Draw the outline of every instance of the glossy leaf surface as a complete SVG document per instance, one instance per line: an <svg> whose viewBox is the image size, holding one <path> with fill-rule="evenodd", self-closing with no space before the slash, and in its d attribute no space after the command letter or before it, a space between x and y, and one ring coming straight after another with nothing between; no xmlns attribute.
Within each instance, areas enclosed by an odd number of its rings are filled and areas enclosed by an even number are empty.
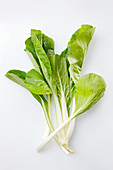
<svg viewBox="0 0 113 170"><path fill-rule="evenodd" d="M35 94L41 95L46 94L52 94L52 91L51 90L43 78L44 77L40 74L34 69L30 70L27 74L26 72L26 77L24 82L26 86L29 90L30 91Z"/></svg>
<svg viewBox="0 0 113 170"><path fill-rule="evenodd" d="M102 77L98 75L93 73L88 73L90 74L87 74L83 76L79 79L75 85L75 113L78 110L80 110L78 114L77 115L77 116L82 113L86 111L91 108L94 104L96 104L101 97L103 97L105 89L106 89L106 85L105 82Z"/></svg>
<svg viewBox="0 0 113 170"><path fill-rule="evenodd" d="M6 74L5 76L18 84L26 88L24 82L26 74L24 71L16 70L9 70Z"/></svg>
<svg viewBox="0 0 113 170"><path fill-rule="evenodd" d="M69 67L69 71L72 78L75 83L76 83L76 82L80 77L81 73L84 60L84 56L85 56L88 49L89 44L93 36L95 29L96 28L90 28L92 29L88 29L87 31L81 33L72 44L70 48L68 54L68 58L67 56L70 65Z"/></svg>

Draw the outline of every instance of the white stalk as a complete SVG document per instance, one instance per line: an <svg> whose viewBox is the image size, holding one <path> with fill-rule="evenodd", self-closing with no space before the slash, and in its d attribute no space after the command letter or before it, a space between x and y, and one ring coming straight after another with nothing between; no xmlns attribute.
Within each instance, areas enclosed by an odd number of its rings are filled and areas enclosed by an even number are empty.
<svg viewBox="0 0 113 170"><path fill-rule="evenodd" d="M61 101L62 109L63 121L65 121L68 117L68 115L66 103L64 93L65 92L61 91Z"/></svg>
<svg viewBox="0 0 113 170"><path fill-rule="evenodd" d="M73 133L75 125L75 117L74 120L73 118L69 124L67 134L65 141L67 143L68 143Z"/></svg>
<svg viewBox="0 0 113 170"><path fill-rule="evenodd" d="M51 98L50 94L47 95L48 101L48 113L51 121ZM47 123L42 139L45 140L47 138L50 132L48 125Z"/></svg>
<svg viewBox="0 0 113 170"><path fill-rule="evenodd" d="M55 110L56 124L57 129L62 123L63 122L61 110L58 99L55 93L53 93L54 102ZM65 134L64 131L64 130L63 128L60 132L59 134L58 132L58 136L60 143Z"/></svg>
<svg viewBox="0 0 113 170"><path fill-rule="evenodd" d="M54 103L55 107L56 119L56 127L60 127L58 126L62 124L62 118L61 111L58 99L55 93L53 93Z"/></svg>
<svg viewBox="0 0 113 170"><path fill-rule="evenodd" d="M68 115L66 103L64 93L65 92L61 91L61 103L62 111L63 123L67 118L68 120ZM67 125L63 128L64 130L64 135L62 139L60 140L61 144L66 144L67 143L66 140L67 135L68 125Z"/></svg>
<svg viewBox="0 0 113 170"><path fill-rule="evenodd" d="M67 142L67 144L70 139L73 133L75 125L75 119L77 118L73 119L72 119L70 123L67 131L66 142ZM75 109L75 97L73 97L72 102L72 113L74 113Z"/></svg>
<svg viewBox="0 0 113 170"><path fill-rule="evenodd" d="M48 124L49 129L51 133L55 130L54 129L49 118L47 114L43 100L41 100L42 102L42 104L45 116L47 124ZM60 146L58 139L58 136L56 136L55 139L59 146ZM46 139L45 138L45 140L46 140Z"/></svg>

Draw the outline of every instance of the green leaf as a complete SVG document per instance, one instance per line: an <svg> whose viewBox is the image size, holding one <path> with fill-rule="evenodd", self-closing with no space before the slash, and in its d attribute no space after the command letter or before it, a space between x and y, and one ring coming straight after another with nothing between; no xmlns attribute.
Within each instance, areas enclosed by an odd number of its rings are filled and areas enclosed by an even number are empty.
<svg viewBox="0 0 113 170"><path fill-rule="evenodd" d="M49 49L47 53L47 55L49 59L54 55L55 55L54 51L50 49Z"/></svg>
<svg viewBox="0 0 113 170"><path fill-rule="evenodd" d="M84 56L85 56L88 49L89 44L93 36L95 29L96 28L92 28L87 30L86 31L81 33L72 44L69 48L68 57L67 56L70 65L69 70L71 76L74 82L76 83L76 82L79 78L81 74L84 58Z"/></svg>
<svg viewBox="0 0 113 170"><path fill-rule="evenodd" d="M90 25L81 25L81 28L80 28L76 31L75 32L71 37L69 42L68 43L67 47L61 54L61 56L67 58L68 57L68 53L70 48L72 44L78 37L79 36L84 32L94 27Z"/></svg>
<svg viewBox="0 0 113 170"><path fill-rule="evenodd" d="M81 25L81 29L80 27L72 36L69 42L68 43L68 47L72 45L72 44L78 37L79 36L84 32L86 32L88 30L93 28L93 26L89 25Z"/></svg>
<svg viewBox="0 0 113 170"><path fill-rule="evenodd" d="M89 44L93 36L95 29L93 26L89 25L82 25L81 28L76 31L72 36L69 42L68 41L68 45L67 47L61 54L61 56L67 58L67 67L72 78L74 82L75 83L79 78L80 77L83 64L85 54L86 54Z"/></svg>
<svg viewBox="0 0 113 170"><path fill-rule="evenodd" d="M37 53L36 55L35 49L31 40L31 37L29 37L25 42L26 47L25 51L26 51L28 55L36 70L41 74L42 71L41 70L40 64L38 58L37 57ZM42 44L42 34L40 30L38 30L32 29L32 33L33 31L34 35L35 33L40 43Z"/></svg>
<svg viewBox="0 0 113 170"><path fill-rule="evenodd" d="M36 54L35 49L31 40L31 37L29 37L25 42L26 47L25 51L26 51L28 55L36 70L40 73L41 73L41 70L39 61Z"/></svg>
<svg viewBox="0 0 113 170"><path fill-rule="evenodd" d="M45 78L51 88L51 89L56 91L56 87L55 82L53 78L51 67L49 59L46 54L35 33L31 30L31 39L33 43L35 50L35 51L37 55L38 61L39 59L40 65L41 67Z"/></svg>
<svg viewBox="0 0 113 170"><path fill-rule="evenodd" d="M42 34L42 46L45 51L45 52L49 58L53 55L54 55L54 40L53 39L49 37L44 34Z"/></svg>
<svg viewBox="0 0 113 170"><path fill-rule="evenodd" d="M80 110L76 116L77 116L91 108L94 104L96 104L101 97L103 97L105 89L106 89L106 85L105 82L102 77L98 75L93 73L88 73L90 74L87 74L83 76L79 79L75 85L75 109L76 107L75 113L78 110Z"/></svg>
<svg viewBox="0 0 113 170"><path fill-rule="evenodd" d="M32 29L31 28L31 32L35 34L39 41L42 46L42 32L40 30Z"/></svg>
<svg viewBox="0 0 113 170"><path fill-rule="evenodd" d="M26 74L24 71L16 70L9 70L6 74L5 76L18 84L26 88L26 87L24 83L25 78Z"/></svg>
<svg viewBox="0 0 113 170"><path fill-rule="evenodd" d="M49 88L47 84L43 78L43 76L35 70L33 69L31 70L27 73L26 72L26 77L24 83L30 92L31 92L38 95L48 94L52 94L52 92L50 88Z"/></svg>
<svg viewBox="0 0 113 170"><path fill-rule="evenodd" d="M26 73L24 71L16 70L11 70L7 72L5 76L13 81L18 84L27 89L26 84L25 86L24 82L26 75ZM43 99L45 103L45 101L44 97L34 94L31 92L31 93L36 100L42 105L41 97L42 99L42 101Z"/></svg>
<svg viewBox="0 0 113 170"><path fill-rule="evenodd" d="M13 81L18 84L22 86L27 89L28 89L24 82L25 81L26 73L24 71L16 70L11 70L7 72L5 76ZM44 97L40 95L40 96L31 92L31 93L36 100L42 105L42 99L45 104L46 108L47 110L47 108L46 104L47 105L46 101L47 102L45 98Z"/></svg>
<svg viewBox="0 0 113 170"><path fill-rule="evenodd" d="M40 30L38 30L32 29L31 31L35 34L41 45L45 52L49 58L53 55L54 55L54 43L53 39L49 37L44 34L42 34ZM35 50L34 46L31 40L31 37L29 37L25 42L26 47L25 51L26 51L28 55L36 70L41 74L42 74L42 73L39 61L36 53Z"/></svg>

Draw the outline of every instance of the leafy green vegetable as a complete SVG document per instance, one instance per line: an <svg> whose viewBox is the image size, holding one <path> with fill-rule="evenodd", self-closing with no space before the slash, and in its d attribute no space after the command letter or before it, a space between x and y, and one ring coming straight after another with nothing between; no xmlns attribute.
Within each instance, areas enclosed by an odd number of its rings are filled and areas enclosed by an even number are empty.
<svg viewBox="0 0 113 170"><path fill-rule="evenodd" d="M35 94L41 95L46 94L52 94L52 92L50 88L49 88L47 84L44 80L41 74L39 73L34 69L30 70L27 74L26 72L26 75L24 83L29 90L30 91Z"/></svg>
<svg viewBox="0 0 113 170"><path fill-rule="evenodd" d="M26 73L24 71L16 70L11 70L7 72L5 76L18 84L26 88L25 83L24 85L25 76L26 78Z"/></svg>
<svg viewBox="0 0 113 170"><path fill-rule="evenodd" d="M16 70L11 70L7 72L5 76L13 81L18 84L22 86L27 89L27 87L24 82L25 81L26 73L24 71ZM38 102L42 105L41 99L40 99L39 95L38 95L31 93Z"/></svg>
<svg viewBox="0 0 113 170"><path fill-rule="evenodd" d="M106 86L105 82L102 77L98 75L93 73L89 73L81 77L81 73L85 56L92 38L95 31L95 27L88 25L82 25L80 29L75 32L68 43L67 48L59 55L54 53L54 43L53 39L49 37L44 34L39 30L31 29L31 36L25 42L26 49L25 50L30 58L35 68L26 73L22 71L18 70L11 70L6 73L6 77L10 79L29 90L32 95L42 106L47 124L48 125L44 134L44 139L41 145L37 149L39 152L53 137L57 143L66 154L74 152L68 148L68 144L71 136L72 136L74 128L75 120L74 118L78 116L91 108L95 104L98 102L101 97L103 97ZM55 114L51 112L51 101L53 95ZM52 117L54 117L56 121L56 125L53 124ZM49 135L50 131L52 133Z"/></svg>
<svg viewBox="0 0 113 170"><path fill-rule="evenodd" d="M78 109L82 108L78 115L86 111L91 108L94 104L96 104L101 97L103 97L105 89L106 89L106 85L105 82L102 77L98 75L93 73L88 73L90 74L87 74L80 78L76 84L75 85L76 89L75 87L75 103L76 107L75 111L80 110Z"/></svg>
<svg viewBox="0 0 113 170"><path fill-rule="evenodd" d="M69 70L69 72L74 82L76 82L79 78L81 74L84 58L84 56L85 56L88 49L89 44L93 36L95 31L95 27L94 27L90 25L82 25L81 28L76 31L72 36L69 42L68 41L68 45L67 47L61 54L61 56L67 58L67 62Z"/></svg>
<svg viewBox="0 0 113 170"><path fill-rule="evenodd" d="M41 73L41 69L40 66L39 61L36 54L35 49L31 40L31 37L29 37L25 42L26 47L25 51L26 51L28 55L36 70L40 73Z"/></svg>
<svg viewBox="0 0 113 170"><path fill-rule="evenodd" d="M39 61L44 75L48 83L51 88L51 89L55 89L56 88L52 73L50 62L42 46L43 45L41 45L39 40L34 32L34 31L31 30L31 39L33 43L37 56L37 57Z"/></svg>
<svg viewBox="0 0 113 170"><path fill-rule="evenodd" d="M67 47L61 54L61 56L67 58L68 53L70 48L73 43L82 33L87 31L88 30L93 28L93 26L89 25L82 25L81 28L80 28L76 31L75 32L71 37L69 42L68 43Z"/></svg>
<svg viewBox="0 0 113 170"><path fill-rule="evenodd" d="M50 55L50 52L52 52L54 53L54 43L53 39L49 37L44 34L42 34L42 44L43 48L45 51L48 57L50 57L49 53Z"/></svg>
<svg viewBox="0 0 113 170"><path fill-rule="evenodd" d="M80 36L81 36L82 33L87 31L94 28L92 27L94 26L88 25L82 25L81 28L76 31L72 36L69 42L68 43L68 47L70 47L75 40Z"/></svg>
<svg viewBox="0 0 113 170"><path fill-rule="evenodd" d="M84 56L85 56L88 49L89 44L93 36L95 29L96 28L90 28L92 29L88 29L87 31L81 33L72 44L69 51L68 55L68 59L70 64L69 71L72 78L75 83L76 83L76 82L79 78L81 74L84 58Z"/></svg>

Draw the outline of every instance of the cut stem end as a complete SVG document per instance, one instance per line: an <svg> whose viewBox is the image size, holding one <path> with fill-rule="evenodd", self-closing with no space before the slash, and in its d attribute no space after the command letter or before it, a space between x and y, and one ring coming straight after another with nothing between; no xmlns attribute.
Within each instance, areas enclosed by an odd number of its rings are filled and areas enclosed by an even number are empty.
<svg viewBox="0 0 113 170"><path fill-rule="evenodd" d="M69 153L74 154L74 153L75 152L70 149L69 148L67 144L64 144L62 145Z"/></svg>

